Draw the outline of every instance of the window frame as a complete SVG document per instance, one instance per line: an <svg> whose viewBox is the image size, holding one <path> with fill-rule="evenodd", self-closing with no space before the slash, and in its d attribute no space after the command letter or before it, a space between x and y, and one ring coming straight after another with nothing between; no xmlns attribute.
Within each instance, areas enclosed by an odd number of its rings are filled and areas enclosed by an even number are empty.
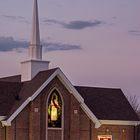
<svg viewBox="0 0 140 140"><path fill-rule="evenodd" d="M61 130L61 134L62 138L61 140L65 139L64 138L64 101L61 93L56 87L52 89L49 94L47 98L46 107L46 140L48 139L48 130L55 130L53 131L57 130ZM61 124L61 128L57 128L56 126L56 128L52 127L48 127L48 103L51 95L52 95L55 90L59 95L61 99L62 103L62 109Z"/></svg>

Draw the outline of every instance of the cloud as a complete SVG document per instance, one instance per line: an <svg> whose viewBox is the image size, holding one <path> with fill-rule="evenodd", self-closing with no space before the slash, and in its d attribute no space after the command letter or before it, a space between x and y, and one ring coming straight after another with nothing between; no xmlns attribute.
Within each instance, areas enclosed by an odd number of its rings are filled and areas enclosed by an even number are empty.
<svg viewBox="0 0 140 140"><path fill-rule="evenodd" d="M64 23L65 22L56 21L58 20L49 19L45 19L41 21L45 24L58 24L63 25Z"/></svg>
<svg viewBox="0 0 140 140"><path fill-rule="evenodd" d="M57 43L43 43L44 49L46 51L63 51L74 50L78 50L82 49L80 45L69 44Z"/></svg>
<svg viewBox="0 0 140 140"><path fill-rule="evenodd" d="M139 36L140 36L140 30L129 30L128 32L132 35Z"/></svg>
<svg viewBox="0 0 140 140"><path fill-rule="evenodd" d="M62 25L65 27L63 28L72 29L77 29L78 30L83 29L89 27L95 27L101 24L103 22L96 20L95 21L91 22L93 21L71 21L70 23Z"/></svg>
<svg viewBox="0 0 140 140"><path fill-rule="evenodd" d="M47 24L58 24L62 26L64 28L68 29L79 30L91 27L96 27L104 23L104 22L99 20L89 21L85 21L79 20L71 21L68 23L63 22L51 19L46 19L42 21L44 22L42 23Z"/></svg>
<svg viewBox="0 0 140 140"><path fill-rule="evenodd" d="M12 37L0 37L0 51L4 52L9 51L15 50L19 52L22 52L22 49L25 48L25 49L28 48L29 44L29 42L27 41L20 40L16 40ZM61 43L44 42L43 42L42 44L43 44L44 51L56 51L61 50L59 51L66 50L76 50L83 49L80 46L80 45L67 44Z"/></svg>
<svg viewBox="0 0 140 140"><path fill-rule="evenodd" d="M14 38L12 37L0 37L0 51L11 51L15 49L22 48L27 48L28 44L28 42L26 41L22 41L14 40Z"/></svg>
<svg viewBox="0 0 140 140"><path fill-rule="evenodd" d="M104 23L104 22L100 20L88 21L80 20L76 20L68 22L68 23L56 20L50 19L46 19L42 20L41 24L45 25L49 25L56 24L61 25L63 28L68 29L79 30L91 27L96 27ZM0 17L10 20L12 20L25 23L28 24L30 24L29 19L28 21L25 17L19 16L4 15L0 15Z"/></svg>
<svg viewBox="0 0 140 140"><path fill-rule="evenodd" d="M0 17L2 17L10 20L14 20L28 24L29 24L29 21L24 17L20 16L16 16L4 15L0 15Z"/></svg>

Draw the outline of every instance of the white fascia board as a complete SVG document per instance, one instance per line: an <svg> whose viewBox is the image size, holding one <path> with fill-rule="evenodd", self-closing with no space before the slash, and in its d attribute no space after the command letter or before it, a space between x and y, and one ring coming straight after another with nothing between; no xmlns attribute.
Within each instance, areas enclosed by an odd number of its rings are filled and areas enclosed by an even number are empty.
<svg viewBox="0 0 140 140"><path fill-rule="evenodd" d="M11 126L11 122L5 121L1 121L3 127L6 126Z"/></svg>
<svg viewBox="0 0 140 140"><path fill-rule="evenodd" d="M23 104L7 119L9 120L1 121L3 126L11 126L11 123L14 118L22 111L31 100L31 97L27 98Z"/></svg>
<svg viewBox="0 0 140 140"><path fill-rule="evenodd" d="M100 120L101 124L104 125L127 125L136 126L140 124L140 121L130 121L116 120Z"/></svg>
<svg viewBox="0 0 140 140"><path fill-rule="evenodd" d="M101 126L101 124L94 114L93 114L84 102L84 99L82 97L73 86L71 83L60 69L57 69L42 85L31 97L27 98L19 108L6 120L5 121L1 121L3 126L11 126L12 119L13 121L17 115L29 104L29 102L33 101L41 92L55 77L56 76L58 77L60 81L61 81L71 94L75 95L74 96L78 101L81 105L81 107L88 116L95 124L95 128L97 128Z"/></svg>
<svg viewBox="0 0 140 140"><path fill-rule="evenodd" d="M0 121L4 120L6 117L7 116L0 116Z"/></svg>
<svg viewBox="0 0 140 140"><path fill-rule="evenodd" d="M83 103L82 102L81 107L86 114L92 121L95 125L95 128L99 128L101 125L100 121L97 119L97 118L91 111L85 103Z"/></svg>
<svg viewBox="0 0 140 140"><path fill-rule="evenodd" d="M77 91L72 84L67 78L64 74L59 68L58 70L58 75L57 76L59 79L71 94L73 94L76 99L77 99L79 103L83 103L84 101L84 99L82 97Z"/></svg>

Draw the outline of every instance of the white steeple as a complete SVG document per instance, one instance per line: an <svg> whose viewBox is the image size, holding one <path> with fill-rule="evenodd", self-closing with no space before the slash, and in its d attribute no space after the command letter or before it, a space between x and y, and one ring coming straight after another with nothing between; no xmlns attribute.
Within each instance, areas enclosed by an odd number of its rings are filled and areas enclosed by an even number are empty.
<svg viewBox="0 0 140 140"><path fill-rule="evenodd" d="M42 58L42 47L40 43L40 36L39 25L38 10L38 5L37 0L34 0L33 12L32 27L31 39L29 49L29 58L32 59L36 59L34 60L38 59L41 60Z"/></svg>
<svg viewBox="0 0 140 140"><path fill-rule="evenodd" d="M49 61L43 61L42 58L42 45L40 43L40 37L39 24L38 11L38 7L37 0L34 0L33 13L32 29L31 38L29 49L29 60L27 60L23 62L21 62L21 80L22 82L31 80L35 77L38 72L46 70L49 68Z"/></svg>

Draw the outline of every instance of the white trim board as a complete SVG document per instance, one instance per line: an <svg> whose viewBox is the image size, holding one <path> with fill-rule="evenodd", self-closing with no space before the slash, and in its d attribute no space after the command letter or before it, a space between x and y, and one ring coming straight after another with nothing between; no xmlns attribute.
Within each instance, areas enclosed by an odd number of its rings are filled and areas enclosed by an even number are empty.
<svg viewBox="0 0 140 140"><path fill-rule="evenodd" d="M7 116L0 116L0 121L4 120L6 117Z"/></svg>
<svg viewBox="0 0 140 140"><path fill-rule="evenodd" d="M140 124L140 121L129 121L115 120L100 120L101 124L104 125L129 125L136 126Z"/></svg>
<svg viewBox="0 0 140 140"><path fill-rule="evenodd" d="M73 95L78 101L81 105L81 107L83 110L91 120L95 123L95 127L98 128L102 125L101 124L100 122L96 117L90 110L84 102L84 99L82 97L77 91L71 83L60 69L58 68L42 85L38 89L32 96L27 98L19 108L6 120L5 121L1 121L3 126L11 126L11 123L15 118L29 103L35 99L48 84L57 76L59 79L64 85L71 94L73 94Z"/></svg>
<svg viewBox="0 0 140 140"><path fill-rule="evenodd" d="M92 121L95 125L95 128L99 128L101 125L100 121L97 119L97 118L91 111L85 103L83 103L82 102L81 107L86 114Z"/></svg>

